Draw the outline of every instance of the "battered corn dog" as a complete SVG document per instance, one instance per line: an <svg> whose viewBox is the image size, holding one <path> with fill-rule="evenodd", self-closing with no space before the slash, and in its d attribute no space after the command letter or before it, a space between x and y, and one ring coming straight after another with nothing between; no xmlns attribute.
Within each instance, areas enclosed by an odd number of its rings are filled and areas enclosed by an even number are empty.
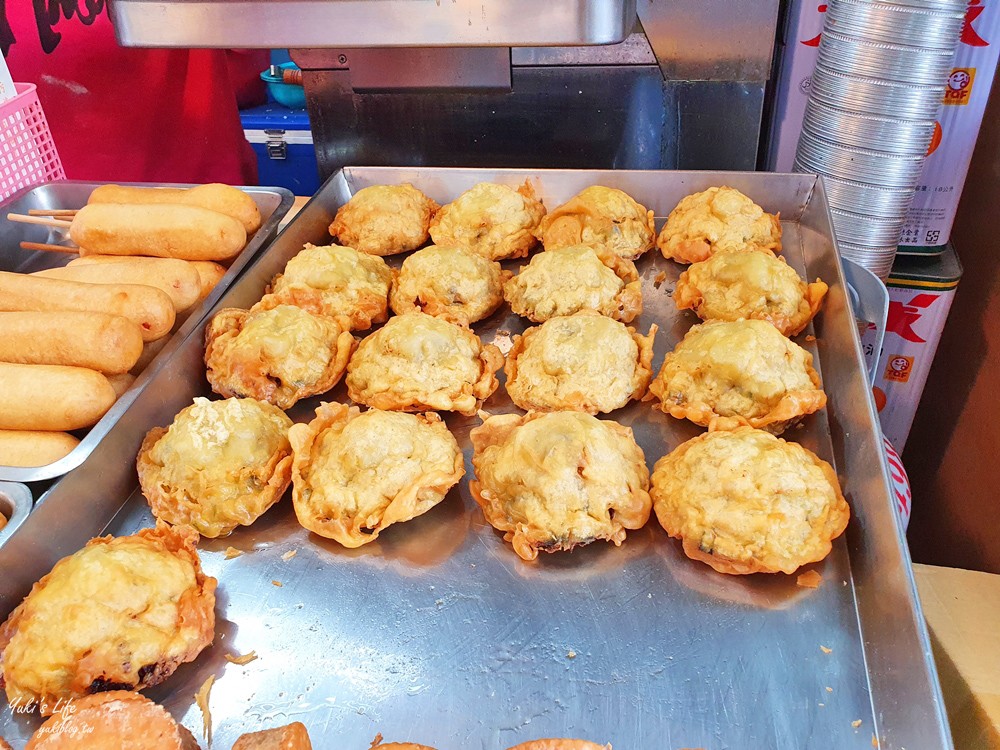
<svg viewBox="0 0 1000 750"><path fill-rule="evenodd" d="M123 316L139 325L144 341L152 341L169 333L177 316L170 298L161 290L144 285L124 284L96 284L47 278L8 272L0 272L0 311L50 311L54 310L103 312Z"/></svg>
<svg viewBox="0 0 1000 750"><path fill-rule="evenodd" d="M247 236L243 223L229 216L197 206L170 204L126 204L92 203L80 209L74 217L69 232L70 238L80 249L80 254L140 255L191 260L226 260L235 256L245 247Z"/></svg>
<svg viewBox="0 0 1000 750"><path fill-rule="evenodd" d="M17 430L0 430L0 466L33 467L46 466L68 455L79 443L78 439L64 432Z"/></svg>
<svg viewBox="0 0 1000 750"><path fill-rule="evenodd" d="M198 273L201 285L201 291L199 299L204 299L225 274L227 270L224 266L212 261L189 261L183 261L190 265ZM75 258L66 265L72 267L105 263L156 263L165 259L142 256L123 256L94 254Z"/></svg>
<svg viewBox="0 0 1000 750"><path fill-rule="evenodd" d="M13 430L34 430L67 431L91 426L99 420L114 403L117 397L113 387L105 376L95 371L83 368L51 365L29 365L0 363L0 419L0 429Z"/></svg>
<svg viewBox="0 0 1000 750"><path fill-rule="evenodd" d="M169 296L177 313L187 310L201 297L201 282L199 272L186 261L169 258L146 258L144 263L135 263L122 256L111 256L119 259L120 263L97 265L69 266L49 269L33 273L34 276L100 284L140 284L158 288Z"/></svg>
<svg viewBox="0 0 1000 750"><path fill-rule="evenodd" d="M124 373L133 367L144 349L141 328L134 322L121 316L98 312L64 311L33 311L29 312L0 312L0 361L23 364L44 364L85 367L109 374Z"/></svg>
<svg viewBox="0 0 1000 750"><path fill-rule="evenodd" d="M130 187L111 184L99 186L90 195L87 203L148 204L176 204L197 206L221 213L236 219L242 223L248 236L253 234L261 225L262 219L259 208L251 196L237 188L219 183L213 183L189 188Z"/></svg>

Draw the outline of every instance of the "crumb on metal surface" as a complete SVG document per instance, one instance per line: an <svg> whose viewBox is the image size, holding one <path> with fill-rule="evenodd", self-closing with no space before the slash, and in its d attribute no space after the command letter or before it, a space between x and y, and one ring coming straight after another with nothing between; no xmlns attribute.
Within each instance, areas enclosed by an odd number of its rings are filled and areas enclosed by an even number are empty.
<svg viewBox="0 0 1000 750"><path fill-rule="evenodd" d="M224 657L227 662L243 666L259 658L254 650L244 655L235 655L228 653L224 654Z"/></svg>
<svg viewBox="0 0 1000 750"><path fill-rule="evenodd" d="M816 336L810 334L805 337L805 341L808 342L814 342L817 340Z"/></svg>
<svg viewBox="0 0 1000 750"><path fill-rule="evenodd" d="M212 720L209 705L210 694L215 680L215 675L210 675L201 686L194 696L196 704L202 713L203 719L203 734L208 745L211 745L212 731Z"/></svg>
<svg viewBox="0 0 1000 750"><path fill-rule="evenodd" d="M877 750L879 747L879 742L877 738L873 732L872 739L872 747L876 749Z"/></svg>
<svg viewBox="0 0 1000 750"><path fill-rule="evenodd" d="M230 546L225 549L224 556L226 560L230 560L239 557L245 553L241 550Z"/></svg>
<svg viewBox="0 0 1000 750"><path fill-rule="evenodd" d="M833 692L833 688L828 686L826 687L825 688L826 692L831 693Z"/></svg>
<svg viewBox="0 0 1000 750"><path fill-rule="evenodd" d="M280 581L276 580L272 580L271 582L273 586L280 587L284 586L283 585Z"/></svg>
<svg viewBox="0 0 1000 750"><path fill-rule="evenodd" d="M816 570L809 570L798 575L796 582L797 586L801 587L814 589L819 587L823 580L821 575Z"/></svg>
<svg viewBox="0 0 1000 750"><path fill-rule="evenodd" d="M569 652L568 650L567 655L566 655L568 659L575 659L577 655L575 651L571 650Z"/></svg>
<svg viewBox="0 0 1000 750"><path fill-rule="evenodd" d="M286 562L290 560L296 556L298 550L290 550L282 555L282 560L286 561Z"/></svg>
<svg viewBox="0 0 1000 750"><path fill-rule="evenodd" d="M851 722L852 726L852 727L856 728L860 727L862 723L862 719L858 719L856 720Z"/></svg>
<svg viewBox="0 0 1000 750"><path fill-rule="evenodd" d="M665 271L660 271L654 279L653 284L654 288L659 288L667 278L667 275Z"/></svg>
<svg viewBox="0 0 1000 750"><path fill-rule="evenodd" d="M823 645L820 645L820 649L824 654L828 654L832 653L832 649L827 647Z"/></svg>

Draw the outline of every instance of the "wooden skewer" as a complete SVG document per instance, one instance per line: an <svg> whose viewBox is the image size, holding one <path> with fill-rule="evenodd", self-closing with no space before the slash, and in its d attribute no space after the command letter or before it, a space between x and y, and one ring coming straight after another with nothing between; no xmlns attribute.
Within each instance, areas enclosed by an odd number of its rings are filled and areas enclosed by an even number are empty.
<svg viewBox="0 0 1000 750"><path fill-rule="evenodd" d="M79 209L28 209L28 215L33 216L74 217L77 213Z"/></svg>
<svg viewBox="0 0 1000 750"><path fill-rule="evenodd" d="M72 222L67 220L47 217L26 215L14 213L7 213L7 220L21 223L41 225L46 226L63 229L71 228Z"/></svg>
<svg viewBox="0 0 1000 750"><path fill-rule="evenodd" d="M79 254L79 247L22 241L19 246L25 250L45 251L72 254Z"/></svg>

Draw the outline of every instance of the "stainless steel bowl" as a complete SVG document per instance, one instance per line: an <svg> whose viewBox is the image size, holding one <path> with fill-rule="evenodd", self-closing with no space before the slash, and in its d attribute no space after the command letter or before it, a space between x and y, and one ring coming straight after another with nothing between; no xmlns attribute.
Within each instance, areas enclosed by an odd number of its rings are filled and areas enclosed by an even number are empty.
<svg viewBox="0 0 1000 750"><path fill-rule="evenodd" d="M910 84L944 85L951 70L954 56L954 47L942 50L867 41L824 30L819 48L817 65L846 74Z"/></svg>
<svg viewBox="0 0 1000 750"><path fill-rule="evenodd" d="M817 65L811 79L810 97L830 106L865 114L921 120L935 119L943 95L944 83L929 85L908 84L846 74Z"/></svg>
<svg viewBox="0 0 1000 750"><path fill-rule="evenodd" d="M914 156L924 155L933 136L935 125L935 120L912 120L868 115L845 111L811 99L807 104L802 127L817 138L847 146Z"/></svg>
<svg viewBox="0 0 1000 750"><path fill-rule="evenodd" d="M950 8L925 8L905 5L893 2L871 2L864 0L835 0L829 3L825 21L827 28L844 35L862 37L870 41L909 45L931 49L953 49L964 21L965 8L954 2Z"/></svg>
<svg viewBox="0 0 1000 750"><path fill-rule="evenodd" d="M33 502L31 493L25 484L6 482L0 482L0 514L8 520L0 532L0 547L12 536L27 517L32 508Z"/></svg>

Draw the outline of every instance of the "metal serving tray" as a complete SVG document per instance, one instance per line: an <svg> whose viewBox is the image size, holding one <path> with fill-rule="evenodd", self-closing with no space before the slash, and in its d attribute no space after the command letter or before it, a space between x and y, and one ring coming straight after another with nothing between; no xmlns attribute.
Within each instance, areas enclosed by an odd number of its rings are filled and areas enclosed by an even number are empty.
<svg viewBox="0 0 1000 750"><path fill-rule="evenodd" d="M254 198L261 212L262 224L212 292L187 312L168 342L139 375L131 387L93 427L74 432L82 441L70 454L47 466L29 468L0 466L0 480L35 482L59 476L79 466L122 416L142 389L146 387L161 364L167 360L191 331L200 325L217 300L261 249L275 237L280 222L294 202L294 196L288 189L276 187L246 187L242 189ZM31 209L80 208L85 205L93 189L104 183L72 181L58 181L19 191L0 206L0 270L28 273L65 265L75 256L53 252L21 250L19 242L24 241L64 244L64 231L7 221L7 213L26 213ZM115 184L167 187L191 187L179 184L117 183Z"/></svg>
<svg viewBox="0 0 1000 750"><path fill-rule="evenodd" d="M15 533L28 515L32 507L32 494L24 484L5 482L0 482L0 514L6 519L6 523L0 530L0 546Z"/></svg>
<svg viewBox="0 0 1000 750"><path fill-rule="evenodd" d="M450 415L447 420L465 450L468 475L441 505L414 521L393 526L372 543L354 551L307 533L297 523L287 498L252 526L223 539L201 541L203 566L220 580L217 635L214 646L149 694L196 731L202 719L191 698L209 674L218 677L211 697L215 747L228 748L240 733L298 720L307 724L316 747L364 750L377 731L390 740L421 742L443 750L501 750L526 739L563 735L613 743L620 750L784 748L871 748L874 735L884 750L952 747L927 635L918 606L908 553L893 510L855 325L836 254L823 186L815 176L741 173L349 168L337 173L217 303L246 308L260 297L265 285L306 242L325 243L334 211L362 186L408 181L443 204L480 180L516 185L530 177L550 209L592 183L620 187L654 210L660 222L683 195L714 185L736 186L783 217L785 256L800 273L828 281L832 290L814 326L797 340L817 353L830 406L789 435L835 463L854 514L848 531L817 569L824 579L819 589L799 588L794 575L727 577L688 559L653 519L619 548L602 543L524 563L485 521L469 494L469 430L479 419ZM202 360L202 324L180 343L130 409L82 466L57 484L0 553L0 616L14 607L36 579L98 532L127 534L152 523L131 463L149 427L166 424L196 395L209 395ZM655 368L696 318L676 310L670 296L680 268L654 251L639 261L646 309L635 327L659 323ZM701 430L635 403L610 416L632 427L649 464ZM474 328L504 348L525 323L504 309ZM21 743L36 722L2 712L0 734ZM494 413L513 409L502 388L484 407ZM254 651L260 658L243 667L225 662L224 655ZM298 404L291 416L305 420L319 399ZM346 399L342 383L325 400ZM226 561L229 545L246 553Z"/></svg>

